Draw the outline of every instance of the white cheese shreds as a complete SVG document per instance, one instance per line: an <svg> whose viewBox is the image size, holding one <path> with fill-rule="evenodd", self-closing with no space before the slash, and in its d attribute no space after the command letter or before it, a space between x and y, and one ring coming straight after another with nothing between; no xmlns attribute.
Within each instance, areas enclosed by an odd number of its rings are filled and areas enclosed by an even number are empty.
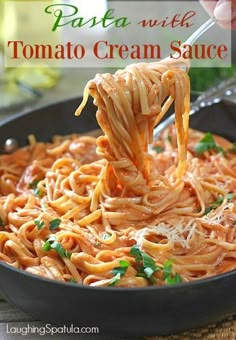
<svg viewBox="0 0 236 340"><path fill-rule="evenodd" d="M191 219L185 226L181 221L176 224L177 225L172 226L169 224L162 222L155 226L152 225L145 228L136 232L134 236L136 240L138 245L141 246L144 238L147 235L153 234L163 236L170 241L176 244L180 244L183 248L190 248L190 243L189 243L191 239L197 231L196 229L197 225L197 223L193 220L195 219Z"/></svg>

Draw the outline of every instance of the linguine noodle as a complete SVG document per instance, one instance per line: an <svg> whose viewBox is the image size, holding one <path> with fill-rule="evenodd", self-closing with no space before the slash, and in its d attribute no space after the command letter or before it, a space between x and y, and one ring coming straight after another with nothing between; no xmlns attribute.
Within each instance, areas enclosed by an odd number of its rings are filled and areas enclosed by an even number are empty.
<svg viewBox="0 0 236 340"><path fill-rule="evenodd" d="M99 137L73 135L65 137L54 136L52 143L41 143L31 139L30 145L20 149L9 155L0 155L0 260L30 273L57 280L93 286L135 286L162 285L190 281L215 275L236 269L236 209L235 205L236 183L236 155L231 143L221 138L188 129L190 88L188 75L182 70L164 62L158 63L130 65L125 69L114 74L99 74L86 85L83 101L75 114L80 114L90 94L97 106L97 120L103 132ZM148 153L148 145L152 143L153 128L162 118L173 101L175 105L176 119L175 126L169 127L155 143L152 151Z"/></svg>

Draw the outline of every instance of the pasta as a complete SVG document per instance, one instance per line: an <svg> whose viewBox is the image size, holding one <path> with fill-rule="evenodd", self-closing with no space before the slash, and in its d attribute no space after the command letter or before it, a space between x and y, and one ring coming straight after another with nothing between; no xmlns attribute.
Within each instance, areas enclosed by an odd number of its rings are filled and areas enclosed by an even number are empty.
<svg viewBox="0 0 236 340"><path fill-rule="evenodd" d="M236 269L236 208L235 204L236 172L236 162L235 145L219 137L189 129L188 125L190 88L188 76L186 72L165 61L158 63L132 65L114 74L99 74L86 85L83 101L76 112L78 116L86 104L88 96L92 95L97 106L97 120L103 132L99 137L73 135L62 137L56 135L51 143L41 143L31 139L31 144L8 155L0 155L0 260L27 272L56 280L94 286L115 286L128 287L170 284L197 280ZM154 142L152 150L148 151L148 146L153 143L153 128L162 118L173 101L175 105L176 122L162 134L159 140Z"/></svg>

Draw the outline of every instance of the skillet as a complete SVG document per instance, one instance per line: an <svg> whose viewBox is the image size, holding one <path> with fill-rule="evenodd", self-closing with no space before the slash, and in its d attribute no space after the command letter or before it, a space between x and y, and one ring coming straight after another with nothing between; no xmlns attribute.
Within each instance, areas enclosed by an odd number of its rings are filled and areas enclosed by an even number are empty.
<svg viewBox="0 0 236 340"><path fill-rule="evenodd" d="M0 261L0 291L4 298L25 312L33 316L34 320L42 320L57 324L95 327L99 327L100 334L133 336L150 335L165 335L203 326L220 320L236 312L236 271L202 280L170 286L139 288L102 287L98 288L76 285L72 283L63 283L38 277L13 268ZM90 100L81 117L74 117L73 113L81 101L81 98L75 98L16 116L0 124L0 147L2 151L5 140L12 137L17 139L21 147L26 144L28 134L34 133L38 141L48 141L54 134L84 133L98 128L95 116L96 109ZM236 140L236 105L228 103L219 103L210 108L204 108L196 115L191 118L191 127L221 135L233 141Z"/></svg>

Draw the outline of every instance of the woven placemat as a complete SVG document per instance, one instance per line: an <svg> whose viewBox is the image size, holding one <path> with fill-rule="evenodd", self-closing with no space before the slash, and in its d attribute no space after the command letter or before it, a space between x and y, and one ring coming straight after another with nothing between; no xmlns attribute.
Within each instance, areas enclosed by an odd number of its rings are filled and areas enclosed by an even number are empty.
<svg viewBox="0 0 236 340"><path fill-rule="evenodd" d="M218 340L223 339L232 340L236 340L236 315L234 315L222 321L204 328L192 330L190 331L181 333L177 335L163 336L146 337L146 340L192 340L196 339L207 340Z"/></svg>

